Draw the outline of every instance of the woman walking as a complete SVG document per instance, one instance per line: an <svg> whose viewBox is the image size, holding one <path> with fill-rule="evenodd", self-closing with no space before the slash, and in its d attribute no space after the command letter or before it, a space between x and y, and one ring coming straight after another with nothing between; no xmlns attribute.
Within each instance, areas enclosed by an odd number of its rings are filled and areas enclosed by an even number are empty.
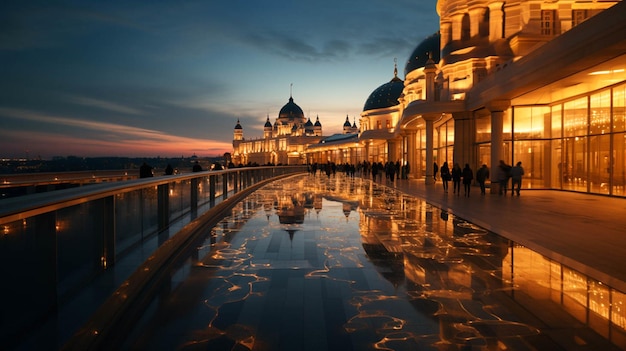
<svg viewBox="0 0 626 351"><path fill-rule="evenodd" d="M451 176L449 167L447 162L444 162L440 169L440 171L444 192L447 193L448 191L448 181L451 180Z"/></svg>

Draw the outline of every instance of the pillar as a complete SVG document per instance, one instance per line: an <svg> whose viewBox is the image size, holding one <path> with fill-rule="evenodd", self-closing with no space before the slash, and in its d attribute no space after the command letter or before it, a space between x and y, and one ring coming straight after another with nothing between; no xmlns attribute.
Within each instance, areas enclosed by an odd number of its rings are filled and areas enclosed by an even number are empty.
<svg viewBox="0 0 626 351"><path fill-rule="evenodd" d="M438 114L431 114L422 116L425 121L426 126L425 130L426 146L426 165L425 184L434 184L434 177L433 179L434 172L433 165L434 159L433 155L434 151L434 121L441 116Z"/></svg>
<svg viewBox="0 0 626 351"><path fill-rule="evenodd" d="M459 164L462 169L467 162L473 169L476 165L475 138L475 128L472 117L472 113L469 111L453 112L452 114L454 121L454 139L453 162Z"/></svg>
<svg viewBox="0 0 626 351"><path fill-rule="evenodd" d="M505 111L510 107L510 101L506 100L491 101L487 106L487 108L491 113L491 153L490 178L493 184L495 184L494 180L497 181L499 172L497 168L500 160L504 159L503 150L503 120ZM494 194L498 192L498 187L492 185L489 193Z"/></svg>
<svg viewBox="0 0 626 351"><path fill-rule="evenodd" d="M489 23L489 41L492 42L504 38L504 29L503 27L504 23L504 12L503 10L504 2L496 2L489 3Z"/></svg>
<svg viewBox="0 0 626 351"><path fill-rule="evenodd" d="M413 176L418 171L418 165L416 157L416 137L417 133L414 131L409 131L407 138L407 161L409 165L409 178L417 178Z"/></svg>

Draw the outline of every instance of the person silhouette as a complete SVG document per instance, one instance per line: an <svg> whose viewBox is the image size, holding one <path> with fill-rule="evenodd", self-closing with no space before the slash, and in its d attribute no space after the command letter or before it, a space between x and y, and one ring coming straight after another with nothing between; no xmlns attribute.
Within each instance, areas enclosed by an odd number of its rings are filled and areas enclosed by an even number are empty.
<svg viewBox="0 0 626 351"><path fill-rule="evenodd" d="M444 192L447 193L448 191L448 181L452 180L449 167L447 161L442 164L440 171Z"/></svg>
<svg viewBox="0 0 626 351"><path fill-rule="evenodd" d="M149 166L146 162L142 162L144 163L140 166L140 178L142 178L153 177L152 168L153 167Z"/></svg>
<svg viewBox="0 0 626 351"><path fill-rule="evenodd" d="M473 172L468 163L466 163L465 166L462 171L463 184L464 188L464 196L469 198L470 194L471 185L473 178Z"/></svg>

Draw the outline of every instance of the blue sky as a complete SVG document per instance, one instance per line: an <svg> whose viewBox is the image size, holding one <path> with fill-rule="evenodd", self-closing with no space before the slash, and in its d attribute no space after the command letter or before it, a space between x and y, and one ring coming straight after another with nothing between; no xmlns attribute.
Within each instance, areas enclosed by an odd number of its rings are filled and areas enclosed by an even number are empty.
<svg viewBox="0 0 626 351"><path fill-rule="evenodd" d="M260 138L267 115L273 122L292 91L294 100L312 120L319 116L325 136L339 132L346 116L358 122L365 101L371 92L393 78L394 58L398 61L399 77L404 78L404 65L414 48L424 39L439 29L435 0L346 0L291 1L281 0L256 1L246 0L174 1L114 1L4 1L0 8L0 157L105 156L151 157L216 156L231 151L233 128L239 118L246 138Z"/></svg>

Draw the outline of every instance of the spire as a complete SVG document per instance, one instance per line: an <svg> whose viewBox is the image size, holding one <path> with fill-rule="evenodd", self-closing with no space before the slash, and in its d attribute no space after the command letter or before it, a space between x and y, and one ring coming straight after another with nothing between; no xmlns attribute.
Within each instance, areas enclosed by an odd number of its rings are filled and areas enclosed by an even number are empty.
<svg viewBox="0 0 626 351"><path fill-rule="evenodd" d="M290 83L290 101L292 98L292 93L293 83Z"/></svg>
<svg viewBox="0 0 626 351"><path fill-rule="evenodd" d="M402 80L398 77L397 61L397 58L394 58L394 76L391 81L392 82L397 82Z"/></svg>
<svg viewBox="0 0 626 351"><path fill-rule="evenodd" d="M397 78L398 71L397 68L397 58L394 58L394 78Z"/></svg>

